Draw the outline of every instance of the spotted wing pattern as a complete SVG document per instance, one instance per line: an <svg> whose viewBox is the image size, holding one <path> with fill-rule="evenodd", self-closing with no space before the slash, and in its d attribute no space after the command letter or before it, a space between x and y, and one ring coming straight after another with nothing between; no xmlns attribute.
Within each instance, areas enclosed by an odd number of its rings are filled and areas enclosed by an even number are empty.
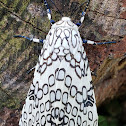
<svg viewBox="0 0 126 126"><path fill-rule="evenodd" d="M39 62L37 63L34 75L33 83L32 83L28 93L25 105L23 106L22 115L19 124L21 126L98 126L97 117L97 113L94 94L94 91L92 87L91 75L87 57L83 47L79 32L75 25L69 20L61 20L53 25L46 38L43 48L39 57Z"/></svg>

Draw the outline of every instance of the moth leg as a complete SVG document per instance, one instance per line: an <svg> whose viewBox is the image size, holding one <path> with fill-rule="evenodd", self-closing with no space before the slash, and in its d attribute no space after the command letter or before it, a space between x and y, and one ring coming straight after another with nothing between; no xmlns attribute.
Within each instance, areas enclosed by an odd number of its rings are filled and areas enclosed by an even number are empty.
<svg viewBox="0 0 126 126"><path fill-rule="evenodd" d="M15 38L24 38L34 42L41 43L45 42L44 41L43 39L37 39L32 37L30 38L25 36L19 35L14 35Z"/></svg>
<svg viewBox="0 0 126 126"><path fill-rule="evenodd" d="M51 19L51 10L49 8L48 4L46 0L44 0L44 3L47 9L47 11L48 19L49 19L51 24L54 24L55 22L55 21Z"/></svg>
<svg viewBox="0 0 126 126"><path fill-rule="evenodd" d="M97 76L96 71L91 71L91 75L96 77Z"/></svg>
<svg viewBox="0 0 126 126"><path fill-rule="evenodd" d="M31 73L35 68L37 66L34 66L34 67L27 71L27 74Z"/></svg>
<svg viewBox="0 0 126 126"><path fill-rule="evenodd" d="M89 40L82 39L83 43L85 44L85 43L94 45L98 45L107 44L116 43L116 41L103 42L97 42Z"/></svg>
<svg viewBox="0 0 126 126"><path fill-rule="evenodd" d="M83 23L86 13L86 11L89 5L90 1L91 0L87 0L85 10L82 12L80 20L76 25L79 26Z"/></svg>

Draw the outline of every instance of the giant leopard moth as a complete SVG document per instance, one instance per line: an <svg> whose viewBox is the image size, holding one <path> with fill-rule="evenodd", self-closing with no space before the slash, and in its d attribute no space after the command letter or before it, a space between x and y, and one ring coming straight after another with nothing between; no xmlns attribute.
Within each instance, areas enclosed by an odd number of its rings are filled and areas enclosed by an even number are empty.
<svg viewBox="0 0 126 126"><path fill-rule="evenodd" d="M52 26L45 40L41 40L33 38L29 38L24 36L19 35L14 37L22 37L30 40L36 42L40 42L44 43L43 48L39 57L39 61L35 67L34 78L28 93L25 105L23 106L22 115L20 119L19 125L22 126L28 125L31 126L41 125L42 126L72 126L98 126L98 119L96 106L94 92L92 84L91 72L88 64L88 60L85 53L82 43L95 44L93 45L100 44L115 43L112 42L97 43L93 41L81 39L78 29L82 22L83 22L86 11L82 12L82 16L79 23L76 24L72 23L71 19L67 17L64 17L59 21L55 23L51 18L51 12L46 1L44 0L45 4L47 7L48 17L52 25ZM87 5L88 7L89 2L88 0Z"/></svg>

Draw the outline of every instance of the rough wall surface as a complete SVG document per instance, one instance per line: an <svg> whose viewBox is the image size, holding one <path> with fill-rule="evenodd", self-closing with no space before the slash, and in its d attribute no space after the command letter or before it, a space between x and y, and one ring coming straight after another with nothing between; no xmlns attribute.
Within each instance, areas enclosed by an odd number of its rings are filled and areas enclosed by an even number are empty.
<svg viewBox="0 0 126 126"><path fill-rule="evenodd" d="M32 43L26 40L22 39L16 39L12 36L18 34L28 36L32 34L38 38L44 38L50 29L50 25L46 15L46 9L43 3L39 0L0 0L0 126L14 126L18 125L18 121L22 106L28 90L33 78L33 72L28 75L26 72L36 64L40 50L43 46L40 44ZM96 41L110 41L114 40L117 41L117 44L103 45L100 46L84 45L85 49L87 53L90 64L91 70L98 75L92 78L93 80L95 89L97 104L99 108L103 104L108 102L114 99L121 99L120 102L122 106L123 112L121 113L123 122L126 122L126 113L124 110L126 110L126 102L124 98L126 95L126 37L126 0L91 0L88 11L86 16L85 21L80 28L80 32L82 37L88 39ZM64 16L70 16L74 22L78 22L77 21L82 13L80 13L84 6L80 6L85 0L70 0L62 1L54 0L57 6ZM52 10L52 15L54 20L58 21L61 17L54 5L48 0L49 5Z"/></svg>

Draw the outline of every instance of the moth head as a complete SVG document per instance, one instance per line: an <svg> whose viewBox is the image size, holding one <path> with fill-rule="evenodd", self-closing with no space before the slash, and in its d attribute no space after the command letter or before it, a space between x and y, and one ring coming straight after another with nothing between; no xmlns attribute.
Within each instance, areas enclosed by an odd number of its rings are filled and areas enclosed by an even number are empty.
<svg viewBox="0 0 126 126"><path fill-rule="evenodd" d="M71 18L67 17L62 17L61 20L60 20L52 25L52 28L62 27L66 28L70 28L78 30L78 26L71 21Z"/></svg>
<svg viewBox="0 0 126 126"><path fill-rule="evenodd" d="M65 21L70 21L72 20L68 17L62 17L62 19L60 20Z"/></svg>

